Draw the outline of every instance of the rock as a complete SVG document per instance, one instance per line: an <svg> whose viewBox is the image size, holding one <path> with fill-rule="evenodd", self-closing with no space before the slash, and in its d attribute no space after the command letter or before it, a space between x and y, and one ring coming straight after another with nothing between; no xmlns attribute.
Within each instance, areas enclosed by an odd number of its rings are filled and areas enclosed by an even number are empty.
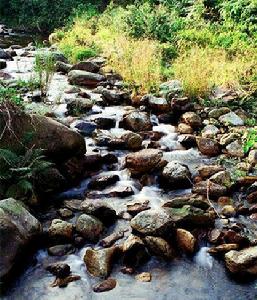
<svg viewBox="0 0 257 300"><path fill-rule="evenodd" d="M134 194L134 192L131 186L125 187L127 186L119 186L117 187L107 191L106 193L99 191L94 191L87 193L87 197L91 199L95 199L112 198L125 198L130 196Z"/></svg>
<svg viewBox="0 0 257 300"><path fill-rule="evenodd" d="M102 92L102 97L106 104L110 104L118 105L116 104L120 105L129 101L130 97L128 92L125 91L115 90L104 89Z"/></svg>
<svg viewBox="0 0 257 300"><path fill-rule="evenodd" d="M236 211L234 207L231 205L225 205L222 209L221 213L225 216L228 217L232 217L236 215Z"/></svg>
<svg viewBox="0 0 257 300"><path fill-rule="evenodd" d="M94 73L98 73L100 69L100 66L92 61L86 60L88 61L83 61L79 62L72 66L71 70L80 70L89 72Z"/></svg>
<svg viewBox="0 0 257 300"><path fill-rule="evenodd" d="M193 133L193 129L190 125L183 123L179 123L178 126L177 131L181 134L191 134Z"/></svg>
<svg viewBox="0 0 257 300"><path fill-rule="evenodd" d="M188 112L184 113L181 117L182 122L183 122L188 125L195 129L200 129L198 128L202 126L202 122L200 117L199 116L199 115L194 112Z"/></svg>
<svg viewBox="0 0 257 300"><path fill-rule="evenodd" d="M185 205L181 208L165 208L165 211L173 222L175 224L179 227L191 227L208 226L212 225L214 220L210 214L205 212L201 209L188 205Z"/></svg>
<svg viewBox="0 0 257 300"><path fill-rule="evenodd" d="M45 52L46 55L48 51L56 62L58 62L56 61L62 62L67 64L68 62L67 58L64 55L64 54L58 51L50 52L48 50L46 51ZM42 53L43 55L45 54L43 53Z"/></svg>
<svg viewBox="0 0 257 300"><path fill-rule="evenodd" d="M62 220L58 219L54 219L51 224L48 230L48 234L51 239L55 241L59 241L59 242L72 240L73 232L73 226L72 224Z"/></svg>
<svg viewBox="0 0 257 300"><path fill-rule="evenodd" d="M230 112L230 109L227 107L219 107L221 108L216 108L211 110L209 113L209 118L212 118L217 119L221 116L226 114Z"/></svg>
<svg viewBox="0 0 257 300"><path fill-rule="evenodd" d="M88 187L90 189L102 190L111 185L113 185L120 180L118 175L98 175L97 177L93 179L89 182Z"/></svg>
<svg viewBox="0 0 257 300"><path fill-rule="evenodd" d="M131 234L124 243L122 248L124 256L124 264L127 266L132 267L136 267L147 260L148 258L148 254L145 247L143 240L139 237Z"/></svg>
<svg viewBox="0 0 257 300"><path fill-rule="evenodd" d="M143 149L143 150L133 153L128 154L125 159L125 165L130 171L133 175L140 174L149 173L157 169L161 166L162 162L162 151L155 149Z"/></svg>
<svg viewBox="0 0 257 300"><path fill-rule="evenodd" d="M143 139L142 138L139 134L132 132L127 132L121 136L121 139L125 142L127 150L139 150L142 146Z"/></svg>
<svg viewBox="0 0 257 300"><path fill-rule="evenodd" d="M187 149L193 148L197 146L196 139L196 137L194 135L190 134L182 134L184 135L179 135L178 140L178 141L181 145Z"/></svg>
<svg viewBox="0 0 257 300"><path fill-rule="evenodd" d="M77 219L76 224L76 229L84 238L94 242L98 240L104 228L102 222L93 216L87 215L88 214L83 214Z"/></svg>
<svg viewBox="0 0 257 300"><path fill-rule="evenodd" d="M198 168L198 171L201 178L204 179L210 178L211 176L219 172L224 170L225 169L221 166L217 165L205 165L207 166L202 166Z"/></svg>
<svg viewBox="0 0 257 300"><path fill-rule="evenodd" d="M188 195L180 196L175 197L169 200L165 201L162 207L181 208L185 205L190 205L199 208L203 210L207 210L210 206L206 198L204 197L199 195L189 194Z"/></svg>
<svg viewBox="0 0 257 300"><path fill-rule="evenodd" d="M230 125L235 126L240 126L244 125L244 121L236 114L234 112L230 112L226 114L219 117L219 121L225 125L228 126Z"/></svg>
<svg viewBox="0 0 257 300"><path fill-rule="evenodd" d="M127 203L127 211L130 215L134 216L140 212L143 211L150 209L149 202L149 200L144 200L146 201L135 201Z"/></svg>
<svg viewBox="0 0 257 300"><path fill-rule="evenodd" d="M151 277L151 273L147 272L143 272L139 274L140 275L135 276L136 280L143 282L150 282L152 278Z"/></svg>
<svg viewBox="0 0 257 300"><path fill-rule="evenodd" d="M123 119L123 124L125 129L131 130L137 132L143 131L147 131L152 129L152 126L149 115L146 113L145 112L133 111L125 116Z"/></svg>
<svg viewBox="0 0 257 300"><path fill-rule="evenodd" d="M101 129L105 129L107 130L115 127L116 121L115 119L106 117L101 117L94 119L94 121L97 125L97 128Z"/></svg>
<svg viewBox="0 0 257 300"><path fill-rule="evenodd" d="M200 182L195 184L193 187L192 191L195 193L202 195L207 196L207 191L208 189L208 193L211 198L218 198L227 194L227 188L218 184L214 183L210 181L202 181Z"/></svg>
<svg viewBox="0 0 257 300"><path fill-rule="evenodd" d="M7 60L12 60L11 54L10 56L5 50L4 50L0 48L0 59Z"/></svg>
<svg viewBox="0 0 257 300"><path fill-rule="evenodd" d="M15 266L19 263L27 248L33 241L37 236L38 238L42 231L41 225L38 220L29 213L20 202L10 198L9 199L0 200L0 251L1 255L0 264L0 277L1 281L7 279L11 274L14 270Z"/></svg>
<svg viewBox="0 0 257 300"><path fill-rule="evenodd" d="M3 69L7 67L7 64L5 60L1 59L0 60L0 69Z"/></svg>
<svg viewBox="0 0 257 300"><path fill-rule="evenodd" d="M67 285L71 282L76 281L81 279L81 277L77 275L70 275L64 278L56 278L56 279L51 285L51 287L55 287L57 286L61 288L66 287L67 287Z"/></svg>
<svg viewBox="0 0 257 300"><path fill-rule="evenodd" d="M82 201L77 199L72 199L68 200L65 200L64 202L64 206L72 211L77 212L75 211L80 211L81 209L81 205Z"/></svg>
<svg viewBox="0 0 257 300"><path fill-rule="evenodd" d="M150 236L146 236L144 239L144 241L148 249L151 253L152 254L156 256L162 257L168 260L174 258L175 254L174 249L170 246L168 242L162 238L158 237Z"/></svg>
<svg viewBox="0 0 257 300"><path fill-rule="evenodd" d="M84 136L91 136L94 131L97 127L97 126L94 122L80 121L75 123L77 124L74 126L79 132L81 134Z"/></svg>
<svg viewBox="0 0 257 300"><path fill-rule="evenodd" d="M58 210L58 214L59 214L61 218L66 219L72 218L73 216L73 212L70 210L66 208L62 208Z"/></svg>
<svg viewBox="0 0 257 300"><path fill-rule="evenodd" d="M237 133L226 133L228 134L223 134L220 139L220 144L224 146L226 146L232 142L240 138L240 135Z"/></svg>
<svg viewBox="0 0 257 300"><path fill-rule="evenodd" d="M105 280L104 281L93 286L93 291L97 293L99 293L109 291L115 288L116 286L116 280L112 278L109 278Z"/></svg>
<svg viewBox="0 0 257 300"><path fill-rule="evenodd" d="M68 79L70 84L81 86L89 87L93 88L95 87L101 82L105 81L105 76L98 74L85 71L77 70L73 70L68 73Z"/></svg>
<svg viewBox="0 0 257 300"><path fill-rule="evenodd" d="M162 172L160 180L163 185L171 190L173 190L177 189L181 187L185 188L191 186L191 174L187 166L183 165L176 161L172 161L167 164L164 168Z"/></svg>
<svg viewBox="0 0 257 300"><path fill-rule="evenodd" d="M243 146L241 142L237 140L233 142L228 145L227 146L226 148L227 152L230 156L237 157L241 158L245 156L245 154L243 150Z"/></svg>
<svg viewBox="0 0 257 300"><path fill-rule="evenodd" d="M111 247L115 242L123 238L124 236L124 231L117 231L119 232L115 232L101 240L100 243L101 246L105 248Z"/></svg>
<svg viewBox="0 0 257 300"><path fill-rule="evenodd" d="M75 249L72 244L65 244L63 245L59 245L53 246L49 248L48 247L48 251L49 255L54 256L62 256L74 253L75 251Z"/></svg>
<svg viewBox="0 0 257 300"><path fill-rule="evenodd" d="M135 271L134 268L130 267L125 267L127 266L121 268L121 272L124 274L132 275Z"/></svg>
<svg viewBox="0 0 257 300"><path fill-rule="evenodd" d="M115 256L119 251L119 249L115 246L110 248L104 249L95 250L93 249L87 249L84 257L84 261L86 265L87 269L87 270L92 276L105 278L106 277L110 274L112 268L112 264Z"/></svg>
<svg viewBox="0 0 257 300"><path fill-rule="evenodd" d="M117 219L116 212L113 208L103 201L99 200L86 200L81 203L81 210L87 214L92 215L102 221L106 226L113 224L116 220Z"/></svg>
<svg viewBox="0 0 257 300"><path fill-rule="evenodd" d="M257 161L257 150L253 149L254 150L250 150L248 157L248 162L252 165L256 165Z"/></svg>
<svg viewBox="0 0 257 300"><path fill-rule="evenodd" d="M90 111L93 106L93 101L90 99L81 98L77 98L75 99L69 100L67 104L67 113L70 115L74 116L78 116L82 114L86 114L89 110Z"/></svg>
<svg viewBox="0 0 257 300"><path fill-rule="evenodd" d="M238 273L256 275L257 273L257 246L253 246L239 251L232 250L225 254L225 259L226 265L230 272L234 273Z"/></svg>
<svg viewBox="0 0 257 300"><path fill-rule="evenodd" d="M216 126L212 125L208 125L204 127L202 131L202 137L207 138L215 138L218 133L219 133L219 129Z"/></svg>
<svg viewBox="0 0 257 300"><path fill-rule="evenodd" d="M180 114L183 112L188 112L188 111L193 109L194 107L193 103L191 101L188 97L181 97L183 98L177 97L175 97L170 99L171 110L175 113Z"/></svg>
<svg viewBox="0 0 257 300"><path fill-rule="evenodd" d="M170 106L165 98L156 97L152 95L147 95L143 97L145 98L150 109L155 113L168 112L170 110Z"/></svg>
<svg viewBox="0 0 257 300"><path fill-rule="evenodd" d="M177 244L178 246L183 252L188 253L194 253L194 252L196 249L196 238L188 231L184 229L178 228L177 231L176 240L177 238Z"/></svg>
<svg viewBox="0 0 257 300"><path fill-rule="evenodd" d="M220 154L220 146L218 142L212 139L206 138L197 138L197 145L198 147L200 152L205 155L210 156L216 156Z"/></svg>
<svg viewBox="0 0 257 300"><path fill-rule="evenodd" d="M162 95L165 96L169 94L174 95L178 93L182 92L182 89L183 90L181 81L177 80L172 80L165 82L160 85L160 90Z"/></svg>
<svg viewBox="0 0 257 300"><path fill-rule="evenodd" d="M217 205L223 206L227 205L231 205L233 201L232 200L230 197L228 197L222 196L224 197L219 197L217 203L219 204Z"/></svg>
<svg viewBox="0 0 257 300"><path fill-rule="evenodd" d="M220 242L222 238L223 234L221 231L221 230L214 228L216 229L211 230L208 235L208 238L209 242L215 244Z"/></svg>
<svg viewBox="0 0 257 300"><path fill-rule="evenodd" d="M71 65L60 61L57 61L55 65L55 68L57 72L60 72L64 74L70 73L69 72L71 68Z"/></svg>
<svg viewBox="0 0 257 300"><path fill-rule="evenodd" d="M161 210L148 210L138 213L130 222L132 229L144 235L163 236L165 236L165 234L171 234L171 232L174 226L174 224L171 218L164 210L160 209Z"/></svg>
<svg viewBox="0 0 257 300"><path fill-rule="evenodd" d="M223 254L228 252L232 250L236 250L240 247L239 246L238 244L224 244L214 247L211 248L207 251L211 254L218 254L222 253Z"/></svg>
<svg viewBox="0 0 257 300"><path fill-rule="evenodd" d="M4 133L0 141L0 148L5 148L17 153L24 151L24 148L29 149L33 148L40 149L44 149L44 154L56 162L63 161L75 156L83 155L86 151L85 140L81 135L69 129L65 126L54 120L53 119L38 115L28 115L19 111L9 111L11 114L11 129L4 130L6 124L7 112L4 109L0 114L0 131ZM21 143L17 143L17 141L24 141Z"/></svg>
<svg viewBox="0 0 257 300"><path fill-rule="evenodd" d="M53 275L59 278L64 278L70 275L71 273L70 266L68 264L64 263L56 262L58 263L54 263L47 266L46 269L48 271Z"/></svg>
<svg viewBox="0 0 257 300"><path fill-rule="evenodd" d="M225 187L230 188L232 184L231 179L230 172L228 171L219 171L210 177L210 181L220 185L225 186Z"/></svg>

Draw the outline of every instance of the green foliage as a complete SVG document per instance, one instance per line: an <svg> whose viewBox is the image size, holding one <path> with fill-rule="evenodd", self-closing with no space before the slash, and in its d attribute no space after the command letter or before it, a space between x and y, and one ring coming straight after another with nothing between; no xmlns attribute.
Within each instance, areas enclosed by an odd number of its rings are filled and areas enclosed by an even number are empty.
<svg viewBox="0 0 257 300"><path fill-rule="evenodd" d="M246 138L244 142L243 149L245 153L247 153L256 145L257 141L257 130L255 129L250 129L247 134Z"/></svg>
<svg viewBox="0 0 257 300"><path fill-rule="evenodd" d="M12 197L22 199L32 195L33 191L33 179L36 173L43 171L51 166L51 163L47 162L42 154L42 151L38 149L28 149L24 155L19 155L7 149L0 149L0 184L5 187L4 192L6 197Z"/></svg>
<svg viewBox="0 0 257 300"><path fill-rule="evenodd" d="M1 87L0 85L0 104L5 102L9 101L19 106L23 105L22 104L22 99L20 95L18 94L17 89L13 88L5 87Z"/></svg>

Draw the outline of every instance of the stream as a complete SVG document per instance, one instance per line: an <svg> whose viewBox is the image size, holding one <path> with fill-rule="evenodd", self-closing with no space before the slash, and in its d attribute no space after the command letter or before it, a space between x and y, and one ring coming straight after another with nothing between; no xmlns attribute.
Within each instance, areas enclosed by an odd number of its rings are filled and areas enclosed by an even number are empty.
<svg viewBox="0 0 257 300"><path fill-rule="evenodd" d="M99 300L129 299L138 300L170 299L179 300L189 299L194 300L252 300L257 299L257 281L237 282L226 270L223 261L211 256L207 251L210 245L202 239L198 251L192 256L183 256L170 262L166 262L157 258L153 257L136 271L141 272L151 272L153 281L147 283L136 281L134 277L120 272L121 266L118 262L115 265L110 277L117 279L117 286L112 291L97 294L92 291L92 287L98 280L87 273L83 258L86 249L91 245L87 244L73 254L61 257L49 256L46 249L41 249L30 259L31 263L24 270L1 299L6 300L77 300L81 299L88 300L94 299ZM191 189L185 189L166 192L158 186L155 178L147 185L142 188L136 179L131 178L130 173L124 166L124 158L128 154L128 150L118 150L110 151L106 147L96 145L95 139L86 137L87 154L93 154L98 153L102 155L113 152L119 160L110 171L106 165L100 171L96 171L92 176L117 174L120 179L116 184L101 191L101 193L107 193L111 190L129 187L133 190L134 195L123 198L112 197L108 198L108 203L116 210L117 214L125 210L127 202L134 201L149 200L149 207L157 209L172 196L188 194ZM178 134L174 126L160 123L155 115L151 115L154 131L164 134L159 143L164 152L164 158L169 162L175 160L188 165L192 174L196 174L196 169L201 165L211 164L214 160L204 156L196 149L184 149L178 141ZM49 91L49 102L41 109L49 109L53 111L59 120L65 121L66 106L65 101L68 95L64 92L69 87L67 76L55 73ZM83 120L91 121L96 118L103 117L115 119L115 125L109 132L118 137L126 130L118 127L122 116L131 108L124 106L116 106L102 107L99 103L99 95L83 89L96 101L89 115L84 116ZM61 261L69 264L73 273L81 276L81 280L70 283L66 288L50 287L54 277L44 269L46 265L56 261ZM17 50L18 57L7 63L7 68L3 70L16 78L29 79L33 73L33 57L20 57L21 50ZM82 199L87 191L89 179L84 179L80 184L58 195L58 199ZM47 214L43 212L37 217L46 229L54 217L59 217L55 206L48 208ZM0 44L27 44L31 36L13 35L7 40L0 40ZM125 238L129 233L129 222L120 219L104 233L104 237L120 229L128 229ZM69 222L75 223L77 214ZM148 141L143 141L146 148ZM40 106L43 104L34 104Z"/></svg>

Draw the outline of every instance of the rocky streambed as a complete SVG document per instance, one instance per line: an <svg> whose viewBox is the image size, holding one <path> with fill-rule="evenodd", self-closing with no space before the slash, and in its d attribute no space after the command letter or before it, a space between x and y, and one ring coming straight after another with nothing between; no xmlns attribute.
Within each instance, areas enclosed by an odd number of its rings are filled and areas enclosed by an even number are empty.
<svg viewBox="0 0 257 300"><path fill-rule="evenodd" d="M25 208L13 198L0 201L1 233L1 276L5 277L12 270L24 267L3 292L2 299L144 299L256 299L257 250L256 195L257 189L255 172L256 150L252 150L249 155L243 152L242 142L246 127L247 113L241 110L232 111L229 104L222 107L202 107L183 96L180 83L174 80L162 85L158 96L132 97L118 74L102 72L106 60L102 58L93 59L71 66L57 50L53 48L39 51L51 51L57 58L57 70L51 82L47 100L41 101L38 93L24 90L27 114L15 118L25 120L27 115L39 110L42 116L35 117L34 127L36 135L33 143L47 151L47 155L56 163L57 168L40 179L39 191L43 194L37 203L31 203ZM14 86L19 78L28 79L34 76L33 65L36 51L32 44L25 48L17 46L0 51L2 69L0 73L4 85ZM237 101L237 96L222 90L217 92L220 101ZM6 145L6 139L0 142L1 148Z"/></svg>

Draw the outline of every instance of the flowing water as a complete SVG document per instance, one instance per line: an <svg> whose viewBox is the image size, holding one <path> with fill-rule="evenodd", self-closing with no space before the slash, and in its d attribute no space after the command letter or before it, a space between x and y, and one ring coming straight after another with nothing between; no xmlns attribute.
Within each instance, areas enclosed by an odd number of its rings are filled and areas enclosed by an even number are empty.
<svg viewBox="0 0 257 300"><path fill-rule="evenodd" d="M41 249L30 259L31 263L26 267L24 271L1 299L6 300L89 300L93 299L100 300L128 299L139 300L187 300L252 300L257 298L256 282L239 282L230 276L226 270L223 262L209 255L207 251L209 244L202 242L197 253L191 257L184 256L171 262L165 262L153 257L150 261L141 267L138 271L149 271L152 275L152 281L148 283L143 283L135 280L134 275L126 275L120 272L121 265L117 263L114 267L111 276L117 280L117 288L105 293L99 294L92 292L92 285L99 281L87 273L83 258L85 250L91 245L87 245L73 254L59 258L49 256L46 249ZM88 153L114 153L118 158L118 162L112 170L105 168L93 175L106 174L116 174L120 177L120 181L110 188L104 189L103 193L122 187L131 187L135 194L124 199L114 198L108 198L108 202L116 209L117 213L123 211L128 201L137 201L148 200L151 208L158 209L164 201L174 195L187 194L190 190L178 190L168 193L159 188L154 177L149 185L145 186L141 189L137 181L131 178L129 171L123 168L124 158L128 151L109 151L104 147L98 147L92 138L86 138ZM211 160L203 156L195 149L185 150L177 140L178 135L174 126L157 123L157 118L153 114L152 121L155 125L152 130L165 134L160 141L160 147L165 149L164 158L169 161L176 160L188 165L193 175L199 165L211 163ZM73 273L81 276L81 280L69 284L67 288L49 287L55 278L43 268L48 264L56 261L63 261L69 264ZM64 119L66 107L64 100L66 96L64 92L68 85L66 76L55 74L50 89L50 99L54 107L54 112L58 118ZM123 128L118 128L119 122L128 108L123 106L116 106L103 108L97 105L92 109L93 113L83 119L92 120L96 117L110 117L116 119L116 126L108 133L118 136L124 132ZM9 62L6 71L16 78L28 78L32 75L33 58L21 58L17 61ZM77 186L61 194L58 198L69 199L73 198L82 199L86 193L89 180L85 179ZM105 235L117 230L129 228L127 221L119 220L116 224L109 228ZM39 217L45 227L49 224L50 220L44 212ZM57 210L53 207L49 214L55 215ZM75 222L75 216L70 222Z"/></svg>

